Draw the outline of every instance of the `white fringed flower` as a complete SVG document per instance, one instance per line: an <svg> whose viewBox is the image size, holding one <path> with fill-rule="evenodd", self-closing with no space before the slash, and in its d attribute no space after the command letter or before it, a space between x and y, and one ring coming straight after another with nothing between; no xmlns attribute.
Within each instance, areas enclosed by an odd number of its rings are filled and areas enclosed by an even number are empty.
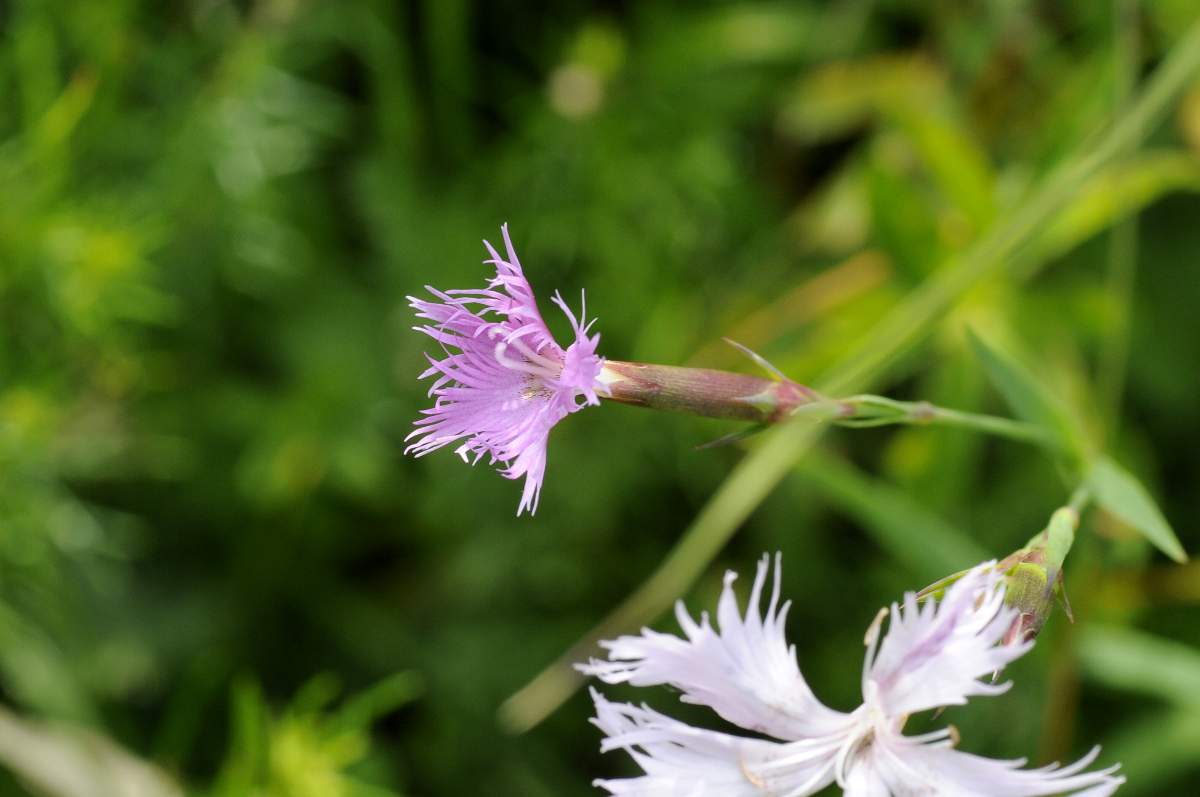
<svg viewBox="0 0 1200 797"><path fill-rule="evenodd" d="M918 602L914 592L880 613L867 632L862 681L863 704L848 714L825 707L807 686L783 631L789 603L779 604L780 564L777 556L772 592L765 615L759 611L770 562L763 556L744 616L739 612L733 590L734 572L727 573L714 627L704 613L697 624L679 603L676 614L685 637L649 631L604 643L610 660L593 660L578 669L609 683L629 683L636 686L668 685L680 690L682 701L708 706L724 719L773 739L750 738L692 727L644 707L611 703L593 689L597 726L606 734L601 750L625 749L646 774L635 778L595 781L611 794L645 797L804 797L835 783L853 797L1074 795L1078 797L1110 796L1124 780L1112 768L1083 773L1098 755L1097 747L1071 766L1022 769L1025 760L999 761L957 751L952 729L907 737L901 732L909 713L968 702L969 696L1001 694L1012 683L992 684L991 675L1032 648L1032 642L999 645L1017 613L1004 605L1004 586L992 563L982 564L948 588L940 601ZM887 634L880 639L882 621L890 617Z"/></svg>

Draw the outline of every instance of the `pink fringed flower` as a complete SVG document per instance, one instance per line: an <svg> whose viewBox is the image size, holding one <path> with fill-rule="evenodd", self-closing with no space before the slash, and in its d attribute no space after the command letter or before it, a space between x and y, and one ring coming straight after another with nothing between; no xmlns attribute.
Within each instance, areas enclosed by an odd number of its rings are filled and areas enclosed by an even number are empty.
<svg viewBox="0 0 1200 797"><path fill-rule="evenodd" d="M445 355L442 360L426 355L431 365L419 378L436 377L428 394L436 398L435 405L424 412L408 438L417 438L405 451L420 456L462 439L455 452L472 465L487 454L491 463L503 462L502 475L511 479L526 477L518 513L536 510L545 470L547 438L552 427L564 417L588 405L598 404L605 387L597 380L604 361L596 352L600 334L589 337L584 305L577 319L557 292L552 299L568 317L576 339L565 349L559 346L543 321L504 224L502 231L507 257L501 257L488 241L483 241L497 274L484 289L440 291L427 285L436 302L407 297L418 317L432 322L415 328L442 344Z"/></svg>
<svg viewBox="0 0 1200 797"><path fill-rule="evenodd" d="M950 728L910 737L901 732L910 713L966 703L970 695L999 695L1012 685L991 683L990 676L1032 648L1032 640L999 645L1018 611L1005 606L1002 579L989 562L972 570L946 589L943 599L919 604L913 592L879 615L866 634L867 651L862 672L862 705L847 713L825 707L808 687L783 632L789 603L780 604L778 559L767 611L760 610L769 567L766 556L761 560L744 616L731 587L736 575L728 572L717 610L718 628L703 614L698 624L679 603L676 614L684 637L650 631L608 642L609 661L593 661L578 668L607 682L640 686L669 685L680 691L682 701L709 707L726 720L763 736L742 736L693 727L642 706L611 703L593 690L597 726L606 734L601 750L624 749L645 773L635 778L596 781L611 794L653 797L805 797L836 783L850 797L925 795L933 797L1021 797L1039 795L1108 796L1124 781L1112 768L1084 773L1098 755L1098 747L1070 766L1023 769L1024 760L998 761L956 750L957 736ZM890 618L887 633L881 636L883 619Z"/></svg>

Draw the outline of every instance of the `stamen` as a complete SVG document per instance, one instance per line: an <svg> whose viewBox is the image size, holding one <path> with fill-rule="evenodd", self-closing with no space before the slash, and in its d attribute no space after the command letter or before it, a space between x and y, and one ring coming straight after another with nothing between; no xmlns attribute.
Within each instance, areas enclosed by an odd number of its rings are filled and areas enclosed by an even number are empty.
<svg viewBox="0 0 1200 797"><path fill-rule="evenodd" d="M764 779L758 777L748 769L745 761L739 755L738 762L739 768L744 777L755 787L764 791L767 787Z"/></svg>
<svg viewBox="0 0 1200 797"><path fill-rule="evenodd" d="M509 358L505 355L508 345L502 341L495 345L495 359L504 367L547 379L557 378L559 374L547 367L542 367L527 361L520 361ZM539 359L544 361L544 357Z"/></svg>
<svg viewBox="0 0 1200 797"><path fill-rule="evenodd" d="M530 362L542 365L552 370L561 371L562 364L545 357L539 354L533 350L519 338L515 338L509 342L516 347Z"/></svg>

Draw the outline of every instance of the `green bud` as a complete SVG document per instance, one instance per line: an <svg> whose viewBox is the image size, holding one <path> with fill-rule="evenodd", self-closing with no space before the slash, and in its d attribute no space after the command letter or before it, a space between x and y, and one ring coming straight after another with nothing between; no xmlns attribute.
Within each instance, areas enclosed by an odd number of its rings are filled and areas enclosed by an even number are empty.
<svg viewBox="0 0 1200 797"><path fill-rule="evenodd" d="M1038 551L1029 551L1007 571L1005 601L1008 606L1018 609L1019 613L1003 639L1004 645L1032 639L1039 633L1052 611L1054 602L1054 590L1050 575Z"/></svg>
<svg viewBox="0 0 1200 797"><path fill-rule="evenodd" d="M1025 547L1008 556L997 565L997 569L1005 574L1006 588L1005 603L1020 612L1004 639L1005 645L1032 639L1040 632L1053 609L1056 595L1060 598L1069 619L1074 620L1066 597L1062 571L1063 562L1072 545L1079 520L1078 512L1070 507L1062 507L1053 514L1046 528L1030 540Z"/></svg>
<svg viewBox="0 0 1200 797"><path fill-rule="evenodd" d="M1005 576L1005 603L1020 612L1003 638L1004 645L1034 639L1044 626L1053 609L1056 596L1062 603L1069 620L1074 620L1064 587L1062 565L1071 547L1079 520L1078 512L1070 507L1062 507L1053 514L1046 528L1036 535L1024 546L997 563L995 569ZM962 571L941 579L920 592L919 597L940 597L948 587L969 571Z"/></svg>

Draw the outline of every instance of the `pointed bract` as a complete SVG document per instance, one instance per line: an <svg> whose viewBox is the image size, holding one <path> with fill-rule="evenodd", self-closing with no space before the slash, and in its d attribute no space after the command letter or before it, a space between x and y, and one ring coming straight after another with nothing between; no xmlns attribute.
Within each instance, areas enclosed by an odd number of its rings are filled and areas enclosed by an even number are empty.
<svg viewBox="0 0 1200 797"><path fill-rule="evenodd" d="M549 432L558 421L583 407L597 404L604 387L597 379L604 360L596 354L600 334L588 335L590 324L581 314L577 318L557 293L552 299L567 315L576 339L564 349L556 342L542 318L505 226L501 227L507 257L501 257L489 242L484 242L497 273L484 289L442 291L426 286L435 301L407 297L417 316L431 322L415 328L440 343L444 355L440 360L426 354L431 366L419 376L434 379L428 394L436 399L433 408L424 410L407 439L416 439L405 449L418 457L460 440L456 453L472 464L487 455L490 463L502 463L501 474L510 479L525 478L519 512L536 510L546 464L546 449Z"/></svg>

